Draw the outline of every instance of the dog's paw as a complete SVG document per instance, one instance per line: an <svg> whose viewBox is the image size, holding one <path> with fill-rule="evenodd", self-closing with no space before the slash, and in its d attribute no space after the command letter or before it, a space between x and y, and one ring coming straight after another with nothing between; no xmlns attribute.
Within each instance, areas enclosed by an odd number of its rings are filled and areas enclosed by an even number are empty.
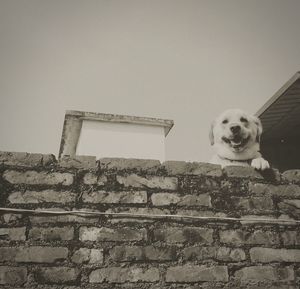
<svg viewBox="0 0 300 289"><path fill-rule="evenodd" d="M261 158L256 158L252 160L251 165L253 167L258 170L264 170L270 168L269 162L265 160L266 159L259 157Z"/></svg>

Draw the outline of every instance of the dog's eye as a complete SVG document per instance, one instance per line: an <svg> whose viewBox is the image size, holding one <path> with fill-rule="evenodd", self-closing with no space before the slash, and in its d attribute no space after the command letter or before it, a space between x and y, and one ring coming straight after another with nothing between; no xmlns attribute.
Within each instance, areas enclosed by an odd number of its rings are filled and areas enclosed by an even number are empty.
<svg viewBox="0 0 300 289"><path fill-rule="evenodd" d="M246 118L242 117L240 119L241 122L247 123L248 121Z"/></svg>
<svg viewBox="0 0 300 289"><path fill-rule="evenodd" d="M221 122L224 124L228 123L228 121L229 120L225 119Z"/></svg>

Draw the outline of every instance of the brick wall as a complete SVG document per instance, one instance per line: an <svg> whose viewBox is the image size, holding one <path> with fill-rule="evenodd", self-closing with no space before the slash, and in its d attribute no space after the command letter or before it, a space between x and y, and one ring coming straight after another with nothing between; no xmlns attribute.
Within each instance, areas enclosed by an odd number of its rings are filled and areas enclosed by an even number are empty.
<svg viewBox="0 0 300 289"><path fill-rule="evenodd" d="M0 288L74 289L85 288L200 289L227 288L268 289L297 289L300 283L300 227L294 220L300 220L300 170L287 171L281 174L276 171L270 171L262 175L250 168L230 167L222 170L217 166L201 163L171 162L160 163L152 160L101 159L98 163L93 157L66 158L58 162L52 155L1 152L0 157L0 207L36 210L69 211L80 210L113 213L126 213L156 215L177 215L210 217L212 219L167 218L135 218L127 216L60 215L0 212ZM229 219L224 217L243 218L241 222Z"/></svg>

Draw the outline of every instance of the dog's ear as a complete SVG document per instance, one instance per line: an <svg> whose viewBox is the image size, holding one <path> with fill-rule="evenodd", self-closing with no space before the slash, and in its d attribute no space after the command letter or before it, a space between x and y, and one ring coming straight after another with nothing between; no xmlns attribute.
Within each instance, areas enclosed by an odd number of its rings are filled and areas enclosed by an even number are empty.
<svg viewBox="0 0 300 289"><path fill-rule="evenodd" d="M257 127L256 142L260 143L260 141L261 135L263 131L262 124L259 118L255 116L253 116L254 122L255 123Z"/></svg>
<svg viewBox="0 0 300 289"><path fill-rule="evenodd" d="M213 130L215 123L214 121L211 125L211 127L209 133L209 137L211 145L214 145L214 137Z"/></svg>

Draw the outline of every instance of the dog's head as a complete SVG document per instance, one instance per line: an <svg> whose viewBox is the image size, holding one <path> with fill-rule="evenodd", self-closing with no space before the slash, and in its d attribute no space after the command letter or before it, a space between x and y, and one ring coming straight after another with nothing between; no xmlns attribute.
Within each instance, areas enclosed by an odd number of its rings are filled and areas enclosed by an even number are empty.
<svg viewBox="0 0 300 289"><path fill-rule="evenodd" d="M259 150L259 144L262 131L262 126L260 121L257 117L250 115L239 109L231 109L224 112L213 121L210 133L210 139L211 143L217 151L219 156L235 160L242 160L249 159L255 156Z"/></svg>

